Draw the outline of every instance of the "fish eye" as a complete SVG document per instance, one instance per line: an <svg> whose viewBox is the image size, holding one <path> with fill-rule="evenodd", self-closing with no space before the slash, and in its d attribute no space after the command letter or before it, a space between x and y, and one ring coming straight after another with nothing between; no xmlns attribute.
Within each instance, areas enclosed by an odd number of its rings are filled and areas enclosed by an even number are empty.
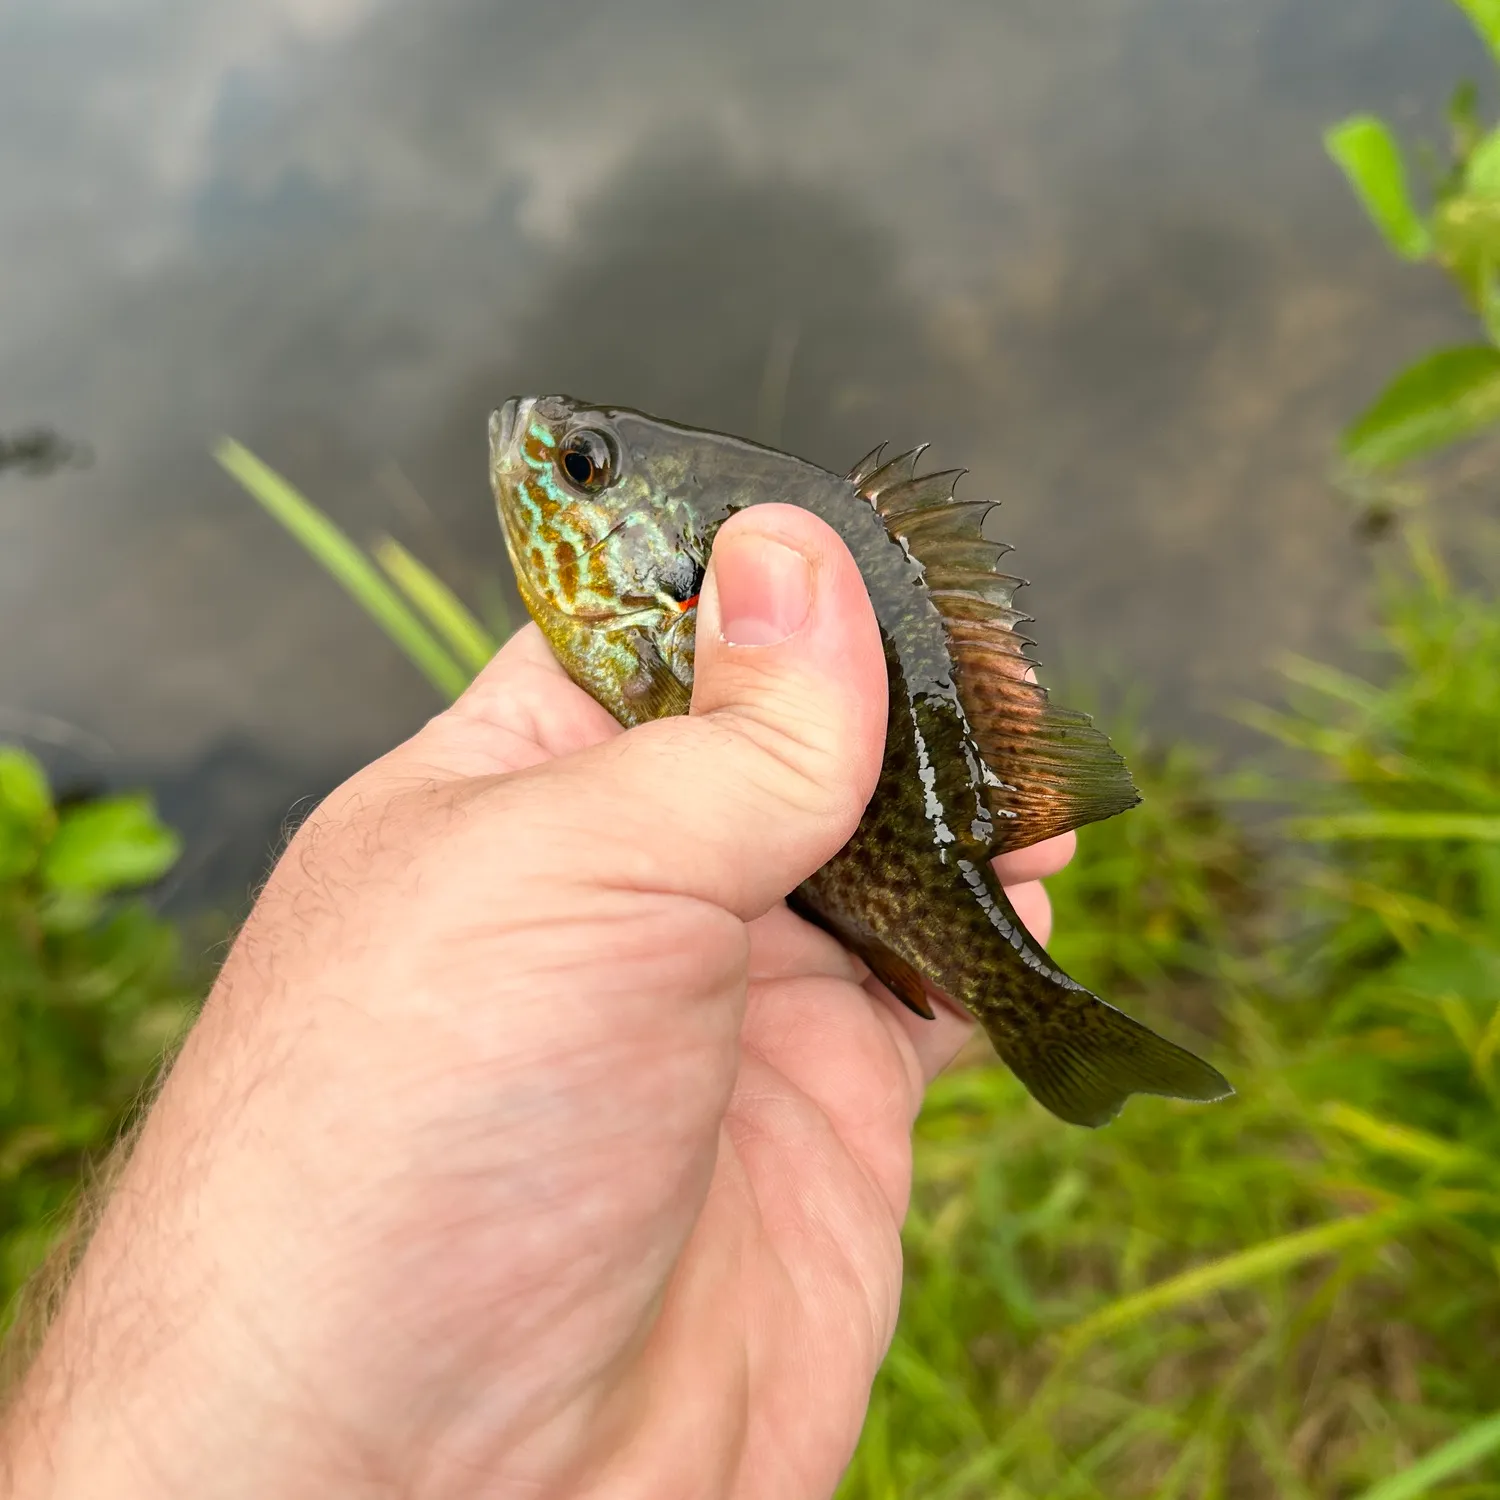
<svg viewBox="0 0 1500 1500"><path fill-rule="evenodd" d="M570 434L560 449L557 462L569 482L581 491L594 492L604 488L615 478L616 462L613 444L605 434L594 429L580 429Z"/></svg>

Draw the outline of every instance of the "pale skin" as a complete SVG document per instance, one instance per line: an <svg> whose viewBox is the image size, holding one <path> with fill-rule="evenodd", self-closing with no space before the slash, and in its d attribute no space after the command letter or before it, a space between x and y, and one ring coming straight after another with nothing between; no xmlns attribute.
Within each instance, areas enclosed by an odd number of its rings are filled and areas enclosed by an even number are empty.
<svg viewBox="0 0 1500 1500"><path fill-rule="evenodd" d="M887 693L876 627L855 564L832 531L806 512L770 505L737 516L721 534L701 597L693 714L625 733L562 674L534 627L514 637L463 701L337 791L300 830L261 897L149 1118L42 1352L0 1426L0 1483L29 1500L352 1497L823 1500L853 1448L897 1311L913 1120L928 1082L969 1038L970 1024L945 1005L931 1023L907 1013L835 942L790 914L780 899L844 843L874 786ZM1071 856L1070 835L1006 858L1001 868L1018 912L1043 942L1051 920L1039 881Z"/></svg>

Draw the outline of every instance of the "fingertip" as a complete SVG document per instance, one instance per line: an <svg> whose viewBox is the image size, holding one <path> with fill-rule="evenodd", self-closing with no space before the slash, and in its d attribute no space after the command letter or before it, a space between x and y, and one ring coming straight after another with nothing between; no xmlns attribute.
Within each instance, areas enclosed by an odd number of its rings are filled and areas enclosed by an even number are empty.
<svg viewBox="0 0 1500 1500"><path fill-rule="evenodd" d="M1039 881L1032 881L1007 888L1007 896L1014 910L1032 938L1044 948L1050 940L1052 927L1052 912L1050 899L1045 889Z"/></svg>
<svg viewBox="0 0 1500 1500"><path fill-rule="evenodd" d="M1016 885L1049 877L1057 874L1070 863L1076 853L1077 843L1076 833L1068 831L1024 848L1001 855L994 862L994 867L1003 885Z"/></svg>

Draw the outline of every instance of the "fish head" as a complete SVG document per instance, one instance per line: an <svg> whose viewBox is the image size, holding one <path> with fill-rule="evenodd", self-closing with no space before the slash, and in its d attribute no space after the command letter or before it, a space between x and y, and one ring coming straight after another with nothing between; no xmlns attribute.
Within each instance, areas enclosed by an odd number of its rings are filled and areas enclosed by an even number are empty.
<svg viewBox="0 0 1500 1500"><path fill-rule="evenodd" d="M714 536L728 515L762 499L778 499L777 469L800 462L738 439L667 423L628 409L592 406L564 396L511 398L490 419L490 477L520 595L571 677L626 725L687 710L691 696L697 602Z"/></svg>

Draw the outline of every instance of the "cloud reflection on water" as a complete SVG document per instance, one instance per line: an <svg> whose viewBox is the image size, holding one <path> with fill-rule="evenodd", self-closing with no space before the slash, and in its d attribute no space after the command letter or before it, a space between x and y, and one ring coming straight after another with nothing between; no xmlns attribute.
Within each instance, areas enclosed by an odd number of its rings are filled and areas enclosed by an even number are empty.
<svg viewBox="0 0 1500 1500"><path fill-rule="evenodd" d="M438 517L437 549L502 565L482 474L484 415L513 390L562 389L751 432L778 405L782 442L829 465L849 462L878 439L934 441L938 460L971 468L970 488L1000 498L1047 660L1150 682L1163 724L1220 734L1219 708L1259 685L1276 648L1340 651L1358 626L1359 557L1321 480L1332 431L1388 368L1459 326L1440 287L1385 263L1319 155L1320 126L1350 108L1432 99L1481 60L1458 18L1430 0L1308 6L1304 0L1102 0L733 6L686 0L561 0L544 8L473 0L267 0L239 7L146 0L126 10L82 0L21 0L0 14L0 430L44 420L91 443L95 467L0 489L0 637L29 644L7 658L3 700L109 737L124 764L155 776L199 834L217 826L243 863L290 799L376 752L429 711L426 690L353 609L215 472L205 449L225 429L251 443L361 533L410 522L413 489Z"/></svg>

